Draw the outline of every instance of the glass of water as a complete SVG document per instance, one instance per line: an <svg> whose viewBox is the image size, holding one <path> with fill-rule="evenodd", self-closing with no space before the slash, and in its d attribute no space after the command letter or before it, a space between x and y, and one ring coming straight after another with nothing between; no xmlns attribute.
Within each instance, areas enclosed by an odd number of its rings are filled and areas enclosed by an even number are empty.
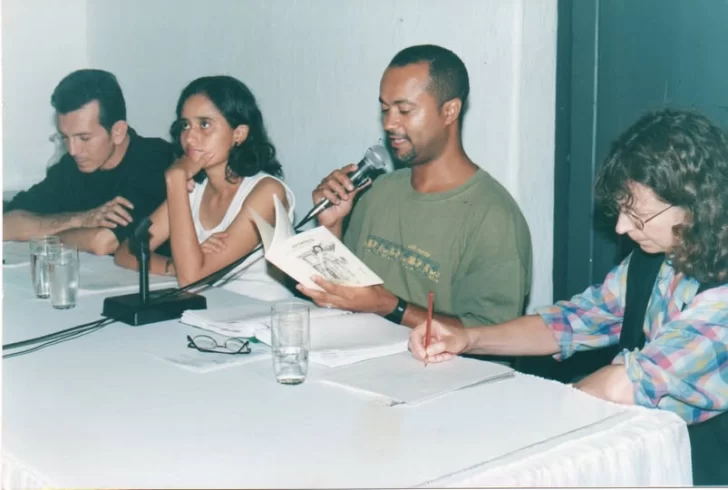
<svg viewBox="0 0 728 490"><path fill-rule="evenodd" d="M298 302L283 302L271 306L271 344L274 372L278 383L293 385L302 383L306 378L308 367L308 359L310 347L309 305Z"/></svg>
<svg viewBox="0 0 728 490"><path fill-rule="evenodd" d="M50 294L48 267L48 254L49 246L60 244L60 237L53 235L46 235L33 238L29 241L31 272L31 276L34 289L36 296L40 298L48 298Z"/></svg>
<svg viewBox="0 0 728 490"><path fill-rule="evenodd" d="M52 307L59 309L67 309L72 308L76 305L80 279L80 265L78 249L72 246L60 244L56 244L49 247L48 260L50 291L50 298Z"/></svg>

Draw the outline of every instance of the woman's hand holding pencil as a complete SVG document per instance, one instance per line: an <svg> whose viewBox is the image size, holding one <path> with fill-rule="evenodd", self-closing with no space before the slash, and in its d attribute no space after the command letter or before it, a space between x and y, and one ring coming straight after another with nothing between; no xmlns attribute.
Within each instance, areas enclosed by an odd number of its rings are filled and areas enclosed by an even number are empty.
<svg viewBox="0 0 728 490"><path fill-rule="evenodd" d="M432 318L430 322L426 322L419 325L410 333L409 342L409 349L414 357L427 363L434 363L446 361L466 350L468 346L468 333L466 329L462 327L455 327L447 326Z"/></svg>

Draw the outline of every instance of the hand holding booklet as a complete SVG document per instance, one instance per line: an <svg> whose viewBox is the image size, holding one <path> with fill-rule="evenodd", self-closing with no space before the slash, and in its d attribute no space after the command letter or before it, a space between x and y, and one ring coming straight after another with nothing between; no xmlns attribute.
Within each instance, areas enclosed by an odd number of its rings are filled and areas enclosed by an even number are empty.
<svg viewBox="0 0 728 490"><path fill-rule="evenodd" d="M382 284L382 280L357 257L334 235L327 229L322 226L296 234L285 209L278 197L274 195L275 217L275 227L271 225L253 210L252 215L260 234L264 249L264 255L267 260L307 288L322 290L310 279L315 276L320 276L333 283L349 286L361 287Z"/></svg>

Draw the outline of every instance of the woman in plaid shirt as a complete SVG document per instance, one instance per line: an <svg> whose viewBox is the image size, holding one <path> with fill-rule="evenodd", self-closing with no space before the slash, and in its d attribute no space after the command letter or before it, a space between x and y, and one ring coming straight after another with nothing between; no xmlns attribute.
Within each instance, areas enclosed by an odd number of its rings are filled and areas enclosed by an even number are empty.
<svg viewBox="0 0 728 490"><path fill-rule="evenodd" d="M424 349L425 326L419 325L410 336L410 349L415 357L441 363L459 353L502 355L554 355L558 360L569 357L575 352L610 346L616 347L613 362L579 381L575 387L605 400L673 411L689 423L695 484L728 484L728 299L728 137L724 131L700 114L666 109L647 114L617 139L599 172L595 186L600 203L617 215L616 233L628 235L639 247L599 283L568 301L562 301L506 323L467 329L450 328L433 321L429 349ZM639 262L653 268L650 274L643 269L629 276L630 265L636 268ZM630 309L640 311L628 321L625 308L629 303ZM627 284L635 299L628 300ZM639 291L638 281L647 285Z"/></svg>

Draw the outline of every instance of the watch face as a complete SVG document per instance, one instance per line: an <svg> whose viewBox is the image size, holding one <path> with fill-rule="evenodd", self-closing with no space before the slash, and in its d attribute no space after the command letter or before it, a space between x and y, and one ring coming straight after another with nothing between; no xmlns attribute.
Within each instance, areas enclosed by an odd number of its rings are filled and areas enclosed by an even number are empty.
<svg viewBox="0 0 728 490"><path fill-rule="evenodd" d="M399 324L401 324L405 310L406 310L407 302L401 298L398 298L398 302L394 310L390 313L383 318L385 318L390 321Z"/></svg>

